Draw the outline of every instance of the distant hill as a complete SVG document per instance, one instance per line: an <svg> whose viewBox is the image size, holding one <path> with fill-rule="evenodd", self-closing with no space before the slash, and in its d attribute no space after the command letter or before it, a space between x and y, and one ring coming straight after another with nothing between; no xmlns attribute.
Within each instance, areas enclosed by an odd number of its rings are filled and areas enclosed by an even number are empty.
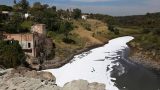
<svg viewBox="0 0 160 90"><path fill-rule="evenodd" d="M156 12L158 13L148 13L145 15L141 15L125 16L116 16L116 17L108 15L98 14L91 14L89 15L90 17L91 18L100 20L106 23L111 25L115 25L118 26L116 25L123 27L134 27L149 28L160 28L160 12Z"/></svg>
<svg viewBox="0 0 160 90"><path fill-rule="evenodd" d="M116 21L116 24L122 26L135 26L145 28L160 28L160 12L156 12L158 13L148 13L145 15L137 15L129 16L115 17Z"/></svg>

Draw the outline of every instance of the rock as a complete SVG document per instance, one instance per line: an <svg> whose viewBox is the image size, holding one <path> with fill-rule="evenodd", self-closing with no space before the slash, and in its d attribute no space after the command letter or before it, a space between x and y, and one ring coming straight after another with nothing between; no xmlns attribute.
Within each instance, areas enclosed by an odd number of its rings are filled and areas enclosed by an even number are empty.
<svg viewBox="0 0 160 90"><path fill-rule="evenodd" d="M68 83L64 85L64 86L62 90L88 90L88 85L89 85L88 81L84 80L75 80L73 81Z"/></svg>
<svg viewBox="0 0 160 90"><path fill-rule="evenodd" d="M30 70L23 68L24 69L20 68L22 69L9 69L0 71L1 72L5 72L0 77L0 90L105 90L105 86L104 84L96 83L88 83L88 81L84 80L75 80L71 82L66 83L63 88L56 85L55 80L56 82L56 79L51 73L47 72L39 72L34 70Z"/></svg>
<svg viewBox="0 0 160 90"><path fill-rule="evenodd" d="M7 72L1 76L0 77L0 90L61 90L61 88L57 86L56 86L55 82L54 82L50 80L55 80L55 78L51 73L47 72L39 72L32 70L34 71L26 71L26 69L23 71L21 68L22 72L19 72L19 70L13 69L7 69L9 70L4 70L4 72ZM27 72L24 72L25 71Z"/></svg>
<svg viewBox="0 0 160 90"><path fill-rule="evenodd" d="M101 83L94 82L94 83L89 84L89 89L87 90L105 90L105 84L101 84Z"/></svg>
<svg viewBox="0 0 160 90"><path fill-rule="evenodd" d="M97 82L92 83L88 83L88 81L84 80L74 80L74 81L67 83L66 83L62 89L63 90L105 90L105 85L104 84L96 83Z"/></svg>
<svg viewBox="0 0 160 90"><path fill-rule="evenodd" d="M43 80L47 80L56 82L56 80L55 76L51 75L53 74L49 72L39 72L39 78Z"/></svg>
<svg viewBox="0 0 160 90"><path fill-rule="evenodd" d="M7 88L7 90L15 90L13 89L18 90L58 90L60 89L56 86L47 85L43 85L40 79L29 78L23 77L14 77L16 78L9 79L6 84L8 85L6 86L0 87L0 90L3 88Z"/></svg>
<svg viewBox="0 0 160 90"><path fill-rule="evenodd" d="M25 76L32 78L38 77L36 76L38 75L37 71L33 70L31 71L27 71L25 74Z"/></svg>
<svg viewBox="0 0 160 90"><path fill-rule="evenodd" d="M52 74L53 73L41 71L30 70L26 68L22 67L16 69L12 69L12 75L17 76L25 77L38 79L42 80L46 80L54 82L56 81L55 75L54 77Z"/></svg>

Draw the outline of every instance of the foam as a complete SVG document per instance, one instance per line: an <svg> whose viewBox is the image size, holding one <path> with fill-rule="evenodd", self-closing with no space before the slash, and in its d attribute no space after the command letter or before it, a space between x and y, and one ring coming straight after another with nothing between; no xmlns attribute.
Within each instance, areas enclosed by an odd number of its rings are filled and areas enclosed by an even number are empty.
<svg viewBox="0 0 160 90"><path fill-rule="evenodd" d="M126 43L130 41L135 38L130 36L126 36L124 37L120 37L109 41L109 43L103 46L98 48L92 49L90 53L83 53L75 56L71 63L69 63L60 68L56 69L52 69L46 70L44 71L48 71L54 74L52 75L55 75L56 79L57 79L56 82L59 86L63 86L64 84L73 80L77 80L82 79L86 80L90 82L95 82L102 83L106 84L106 90L118 90L118 89L113 81L117 79L111 77L111 73L113 69L112 67L119 64L116 63L116 64L112 62L117 60L119 59L113 59L112 57L119 57L116 52L121 51L127 47ZM103 61L94 61L96 60L105 60ZM105 58L107 57L111 57L112 58Z"/></svg>

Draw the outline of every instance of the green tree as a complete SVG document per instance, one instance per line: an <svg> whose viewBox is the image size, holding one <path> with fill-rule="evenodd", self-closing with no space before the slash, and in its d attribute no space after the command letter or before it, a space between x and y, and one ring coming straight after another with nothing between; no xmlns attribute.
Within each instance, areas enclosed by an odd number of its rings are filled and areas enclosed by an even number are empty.
<svg viewBox="0 0 160 90"><path fill-rule="evenodd" d="M52 30L58 31L58 24L59 22L57 16L56 7L52 6L54 7L49 7L49 5L45 4L46 5L42 5L40 2L36 2L32 5L34 6L30 9L30 11L32 15L33 16L35 16L31 19L35 22L38 23L42 23L46 24L47 28L49 31L54 31Z"/></svg>
<svg viewBox="0 0 160 90"><path fill-rule="evenodd" d="M17 41L0 41L0 65L2 65L7 68L13 68L18 66L22 64L23 61L25 61L25 55L21 48L21 47Z"/></svg>
<svg viewBox="0 0 160 90"><path fill-rule="evenodd" d="M32 10L43 10L43 7L40 2L35 2L33 5Z"/></svg>
<svg viewBox="0 0 160 90"><path fill-rule="evenodd" d="M15 0L12 2L15 4L17 4L17 1Z"/></svg>
<svg viewBox="0 0 160 90"><path fill-rule="evenodd" d="M62 21L64 22L61 22L59 30L60 30L60 32L65 34L66 38L68 38L68 35L71 30L73 30L73 24L72 23L67 21Z"/></svg>
<svg viewBox="0 0 160 90"><path fill-rule="evenodd" d="M108 30L111 30L109 31L114 32L115 28L113 25L108 25Z"/></svg>
<svg viewBox="0 0 160 90"><path fill-rule="evenodd" d="M0 31L0 40L4 39L3 38L3 32Z"/></svg>
<svg viewBox="0 0 160 90"><path fill-rule="evenodd" d="M1 5L0 6L0 11L12 11L12 7L11 6Z"/></svg>
<svg viewBox="0 0 160 90"><path fill-rule="evenodd" d="M29 7L29 2L26 0L22 0L18 3L22 9L24 13L27 12L27 11Z"/></svg>
<svg viewBox="0 0 160 90"><path fill-rule="evenodd" d="M21 29L20 25L22 21L21 15L19 13L15 13L14 15L10 17L10 20L6 21L9 23L7 23L3 26L6 32L9 33L14 33L23 32Z"/></svg>
<svg viewBox="0 0 160 90"><path fill-rule="evenodd" d="M52 6L51 9L54 11L56 11L56 6Z"/></svg>
<svg viewBox="0 0 160 90"><path fill-rule="evenodd" d="M29 2L26 0L21 0L17 3L15 0L14 3L14 7L13 5L14 11L19 12L26 13L28 11L29 7Z"/></svg>
<svg viewBox="0 0 160 90"><path fill-rule="evenodd" d="M74 19L78 19L81 18L81 14L82 14L80 9L76 8L77 9L73 9L73 17Z"/></svg>

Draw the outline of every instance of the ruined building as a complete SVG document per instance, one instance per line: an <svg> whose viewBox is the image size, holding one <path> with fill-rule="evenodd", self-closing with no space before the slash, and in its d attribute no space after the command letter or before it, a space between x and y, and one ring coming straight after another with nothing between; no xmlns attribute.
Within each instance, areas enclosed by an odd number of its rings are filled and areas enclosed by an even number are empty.
<svg viewBox="0 0 160 90"><path fill-rule="evenodd" d="M46 28L45 24L36 24L32 26L31 29L30 33L26 33L12 34L6 34L6 33L4 34L5 38L5 40L14 40L18 41L22 48L26 54L27 55L33 57L37 57L41 56L42 53L43 55L44 51L44 47L47 47L47 49L45 49L45 51L46 53L44 54L49 54L50 53L52 48L53 48L52 45L52 40L46 37Z"/></svg>

